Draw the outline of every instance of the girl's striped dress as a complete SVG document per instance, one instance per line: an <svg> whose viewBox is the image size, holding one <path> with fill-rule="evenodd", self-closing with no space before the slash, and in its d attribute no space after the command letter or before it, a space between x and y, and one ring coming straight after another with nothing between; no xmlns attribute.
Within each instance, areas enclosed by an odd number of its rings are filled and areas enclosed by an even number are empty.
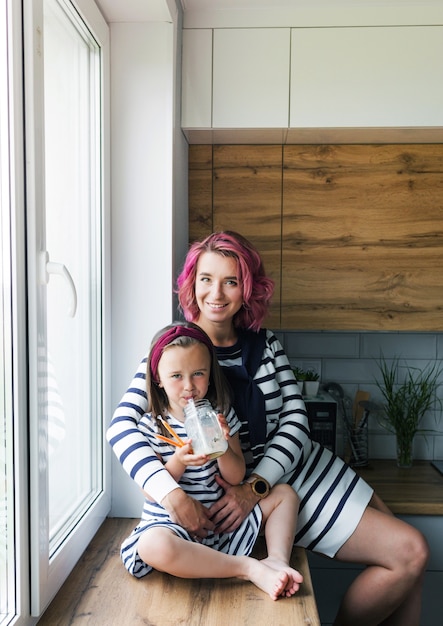
<svg viewBox="0 0 443 626"><path fill-rule="evenodd" d="M141 520L137 527L123 543L121 549L121 557L125 566L131 574L138 578L144 576L152 571L152 567L143 561L138 554L137 546L140 536L150 528L157 526L162 526L169 529L185 540L193 541L188 532L171 520L167 511L159 503L145 498ZM219 534L211 532L201 543L219 551L229 554L249 555L260 531L262 516L260 507L257 505L239 528L235 532L228 534ZM219 474L217 458L200 467L187 467L179 482L180 487L188 494L208 507L220 498L223 494L223 490L215 480L215 475ZM169 444L158 440L155 436L158 432L156 425L151 419L149 414L144 414L138 424L138 429L156 455L159 455L164 463L173 455L175 448ZM183 424L173 417L168 415L166 419L183 440L188 438ZM227 418L231 436L239 430L240 423L232 408Z"/></svg>

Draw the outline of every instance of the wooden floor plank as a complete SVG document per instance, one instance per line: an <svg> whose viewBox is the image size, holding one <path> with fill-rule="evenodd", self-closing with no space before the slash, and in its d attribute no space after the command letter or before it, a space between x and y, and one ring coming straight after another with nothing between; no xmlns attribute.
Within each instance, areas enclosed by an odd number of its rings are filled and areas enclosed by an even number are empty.
<svg viewBox="0 0 443 626"><path fill-rule="evenodd" d="M136 525L138 520L123 518L107 518L105 522L39 622L39 626L124 626L128 625L135 626L235 626L240 623L246 626L304 624L316 626L320 625L305 550L294 549L291 564L304 574L304 582L301 590L296 596L274 602L251 583L232 579L220 579L186 580L155 572L140 580L135 579L125 571L119 556L120 544ZM260 557L264 556L264 543L260 540L254 555Z"/></svg>

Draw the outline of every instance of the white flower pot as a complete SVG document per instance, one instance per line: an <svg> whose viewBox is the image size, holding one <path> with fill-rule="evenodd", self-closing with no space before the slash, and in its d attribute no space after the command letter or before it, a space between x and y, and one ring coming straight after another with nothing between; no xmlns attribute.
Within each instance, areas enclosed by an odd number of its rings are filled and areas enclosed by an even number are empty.
<svg viewBox="0 0 443 626"><path fill-rule="evenodd" d="M312 397L317 396L319 388L319 381L304 381L304 394L307 396Z"/></svg>

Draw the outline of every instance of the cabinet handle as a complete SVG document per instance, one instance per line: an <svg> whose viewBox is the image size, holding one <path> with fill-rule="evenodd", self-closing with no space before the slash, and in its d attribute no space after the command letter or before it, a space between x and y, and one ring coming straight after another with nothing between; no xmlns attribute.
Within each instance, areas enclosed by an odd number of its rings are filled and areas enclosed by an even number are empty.
<svg viewBox="0 0 443 626"><path fill-rule="evenodd" d="M69 301L68 314L71 318L75 316L77 307L77 294L74 282L70 273L64 264L50 261L48 251L40 252L40 284L48 284L50 276L50 274L57 274L63 277L68 287L70 297Z"/></svg>

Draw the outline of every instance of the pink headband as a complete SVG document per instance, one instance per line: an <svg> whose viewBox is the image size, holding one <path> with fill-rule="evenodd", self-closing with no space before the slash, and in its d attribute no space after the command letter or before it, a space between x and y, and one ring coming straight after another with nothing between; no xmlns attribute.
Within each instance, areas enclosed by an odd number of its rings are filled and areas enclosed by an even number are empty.
<svg viewBox="0 0 443 626"><path fill-rule="evenodd" d="M154 382L158 382L158 365L164 349L168 345L172 343L177 337L184 336L190 337L206 345L210 353L211 359L213 354L213 345L206 334L199 329L180 325L178 325L171 328L161 335L154 345L151 351L150 364L151 377Z"/></svg>

